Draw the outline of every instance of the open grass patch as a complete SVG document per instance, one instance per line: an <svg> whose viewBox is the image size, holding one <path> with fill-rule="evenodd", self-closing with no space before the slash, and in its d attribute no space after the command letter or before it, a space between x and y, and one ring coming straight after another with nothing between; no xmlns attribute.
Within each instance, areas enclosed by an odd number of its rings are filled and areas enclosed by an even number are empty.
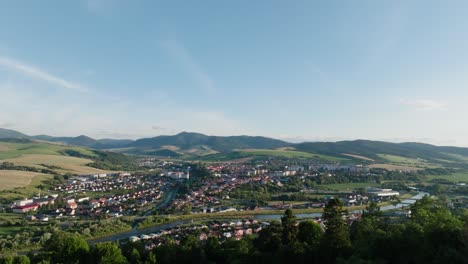
<svg viewBox="0 0 468 264"><path fill-rule="evenodd" d="M15 158L4 160L20 166L27 166L39 168L48 168L48 166L57 167L60 169L54 169L55 171L63 173L88 174L102 173L105 171L87 166L85 165L94 162L91 160L82 158L66 156L55 155L39 154L25 154Z"/></svg>
<svg viewBox="0 0 468 264"><path fill-rule="evenodd" d="M421 167L408 166L400 165L388 164L384 164L380 163L382 164L373 164L369 165L369 168L374 168L385 169L391 171L415 171L421 170L425 169Z"/></svg>
<svg viewBox="0 0 468 264"><path fill-rule="evenodd" d="M84 155L91 156L97 156L92 151L87 149L76 147L62 145L56 144L52 144L40 142L26 143L9 143L1 142L0 144L2 151L0 151L0 160L16 158L26 154L57 155L62 155L61 151L68 149L76 151Z"/></svg>
<svg viewBox="0 0 468 264"><path fill-rule="evenodd" d="M18 226L10 226L6 227L4 226L0 226L0 235L14 235L18 233L24 229L24 227Z"/></svg>
<svg viewBox="0 0 468 264"><path fill-rule="evenodd" d="M380 184L376 183L370 183L367 182L363 183L348 183L334 184L320 185L319 187L333 190L342 191L353 191L354 189L370 187L380 187Z"/></svg>
<svg viewBox="0 0 468 264"><path fill-rule="evenodd" d="M18 187L6 189L2 189L0 192L0 197L6 199L20 199L34 195L40 193L44 194L49 193L46 191L39 188L44 182L53 178L53 175L41 174L39 172L37 176L32 177L28 185L22 187ZM23 170L19 172L24 173ZM0 171L0 173L5 171Z"/></svg>
<svg viewBox="0 0 468 264"><path fill-rule="evenodd" d="M228 153L223 153L206 156L201 158L202 160L209 161L226 161L237 160L245 158L278 157L294 159L294 158L315 159L324 161L335 162L345 162L350 160L345 158L305 152L299 151L280 149L271 150L257 149L247 149L245 150L238 150Z"/></svg>
<svg viewBox="0 0 468 264"><path fill-rule="evenodd" d="M454 183L463 182L468 183L468 172L459 172L455 173L447 175L427 175L425 176L429 182L430 181L436 179L441 179L449 181Z"/></svg>
<svg viewBox="0 0 468 264"><path fill-rule="evenodd" d="M43 174L35 172L24 171L8 170L0 170L0 190L8 190L20 187L25 187L31 184L33 178L42 175L43 177Z"/></svg>

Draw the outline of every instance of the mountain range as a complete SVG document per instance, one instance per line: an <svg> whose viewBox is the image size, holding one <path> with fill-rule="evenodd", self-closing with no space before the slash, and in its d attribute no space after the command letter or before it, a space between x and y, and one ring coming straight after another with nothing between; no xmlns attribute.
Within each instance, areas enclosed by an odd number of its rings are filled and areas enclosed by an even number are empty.
<svg viewBox="0 0 468 264"><path fill-rule="evenodd" d="M183 132L176 135L164 136L159 136L134 140L101 139L97 140L83 135L76 137L56 137L44 135L29 136L17 131L0 128L0 138L20 138L58 143L102 150L108 150L122 153L138 155L173 157L189 156L194 157L213 157L215 160L218 154L235 153L240 157L255 153L250 150L272 150L293 153L306 153L346 159L354 159L372 161L385 161L391 159L405 158L414 160L409 162L423 161L429 163L468 163L468 148L441 146L419 143L393 143L377 141L361 140L333 142L307 142L295 144L276 139L256 136L209 136L199 133Z"/></svg>

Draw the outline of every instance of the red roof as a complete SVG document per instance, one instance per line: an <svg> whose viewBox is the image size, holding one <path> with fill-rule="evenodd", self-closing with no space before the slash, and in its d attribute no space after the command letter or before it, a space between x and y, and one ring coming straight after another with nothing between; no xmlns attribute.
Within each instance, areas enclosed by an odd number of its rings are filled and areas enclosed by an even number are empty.
<svg viewBox="0 0 468 264"><path fill-rule="evenodd" d="M21 210L26 209L36 208L40 207L36 204L30 204L32 205L17 206L12 209L23 209Z"/></svg>

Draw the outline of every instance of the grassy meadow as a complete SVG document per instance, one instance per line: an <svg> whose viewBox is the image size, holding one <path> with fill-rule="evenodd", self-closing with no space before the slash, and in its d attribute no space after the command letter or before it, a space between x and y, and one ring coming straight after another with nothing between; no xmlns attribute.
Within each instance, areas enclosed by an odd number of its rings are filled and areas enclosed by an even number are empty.
<svg viewBox="0 0 468 264"><path fill-rule="evenodd" d="M68 156L60 153L65 150L73 150L88 156L96 156L93 152L88 149L57 144L40 142L22 143L0 142L0 162L10 162L17 166L24 166L45 169L51 169L59 173L86 174L105 172L102 170L86 166L86 165L94 161L87 159ZM0 170L0 189L2 197L18 197L31 195L40 191L37 187L42 184L45 180L52 178L53 176L42 173L19 170Z"/></svg>
<svg viewBox="0 0 468 264"><path fill-rule="evenodd" d="M278 157L294 159L295 158L314 159L331 162L345 162L350 160L345 158L324 155L318 154L299 151L286 149L277 149L273 150L263 149L247 149L245 150L238 150L228 153L224 153L206 156L200 159L206 161L228 161L241 159L245 158L266 157Z"/></svg>
<svg viewBox="0 0 468 264"><path fill-rule="evenodd" d="M24 154L19 157L3 160L6 161L11 162L16 165L43 168L48 166L52 166L57 167L55 171L63 173L91 174L96 173L101 173L104 171L102 170L86 166L86 164L92 163L93 161L89 159L80 158L67 156L54 155L44 154Z"/></svg>
<svg viewBox="0 0 468 264"><path fill-rule="evenodd" d="M376 183L371 183L365 182L367 183L349 183L335 184L319 185L320 188L326 188L331 190L342 191L353 191L353 190L358 188L375 187L380 187L380 184Z"/></svg>
<svg viewBox="0 0 468 264"><path fill-rule="evenodd" d="M450 181L454 183L463 182L468 183L468 172L459 172L448 175L428 175L426 176L429 181L433 180L434 179L442 179Z"/></svg>
<svg viewBox="0 0 468 264"><path fill-rule="evenodd" d="M45 175L40 173L34 172L25 171L7 170L0 170L0 190L7 190L16 188L21 187L25 187L32 183L33 178L42 176L46 176Z"/></svg>

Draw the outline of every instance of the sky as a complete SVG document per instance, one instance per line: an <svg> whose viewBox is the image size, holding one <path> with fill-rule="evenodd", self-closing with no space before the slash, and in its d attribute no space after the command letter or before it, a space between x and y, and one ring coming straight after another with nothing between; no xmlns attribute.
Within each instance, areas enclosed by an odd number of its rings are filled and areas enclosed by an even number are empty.
<svg viewBox="0 0 468 264"><path fill-rule="evenodd" d="M382 140L395 142L414 141L443 145L468 146L468 33L468 1L397 1L376 1L244 0L230 1L208 0L199 1L119 0L30 1L18 0L0 2L0 127L17 130L30 135L78 136L83 134L96 138L135 138L174 134L184 131L200 132L210 135L260 135L292 141L330 141L356 139Z"/></svg>

